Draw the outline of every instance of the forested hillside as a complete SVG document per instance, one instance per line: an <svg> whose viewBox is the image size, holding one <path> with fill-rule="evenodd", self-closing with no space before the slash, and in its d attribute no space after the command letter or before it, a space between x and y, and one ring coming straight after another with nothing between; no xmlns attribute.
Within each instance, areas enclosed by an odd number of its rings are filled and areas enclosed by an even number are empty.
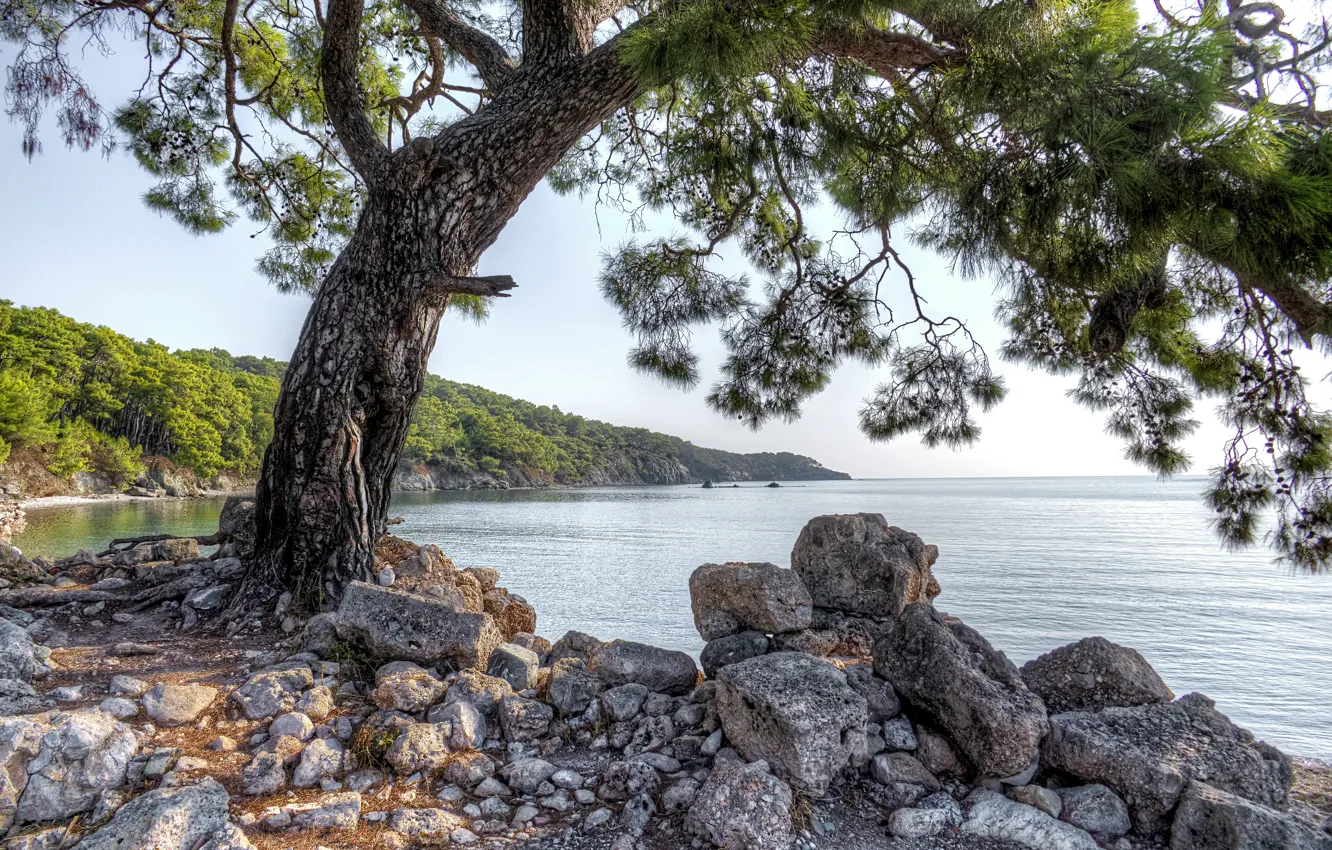
<svg viewBox="0 0 1332 850"><path fill-rule="evenodd" d="M201 480L222 474L242 478L255 474L272 431L272 411L285 364L271 359L232 355L221 349L173 351L154 341L138 342L106 328L78 322L51 309L18 307L0 299L0 464L17 449L29 466L36 462L58 480L93 477L114 489L132 485L158 457L190 471ZM540 486L558 484L679 483L709 479L728 480L843 478L810 459L789 453L744 455L700 448L677 438L643 429L617 427L430 375L409 433L398 484L411 489L488 486Z"/></svg>

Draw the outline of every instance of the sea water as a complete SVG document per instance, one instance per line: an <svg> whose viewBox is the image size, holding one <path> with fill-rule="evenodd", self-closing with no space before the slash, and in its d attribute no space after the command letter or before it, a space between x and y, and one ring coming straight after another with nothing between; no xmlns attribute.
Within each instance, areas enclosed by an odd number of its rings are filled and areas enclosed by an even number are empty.
<svg viewBox="0 0 1332 850"><path fill-rule="evenodd" d="M769 561L786 567L799 530L810 517L828 513L875 512L940 547L934 571L943 590L935 605L975 627L1017 664L1078 638L1097 634L1141 651L1178 695L1196 690L1210 695L1231 718L1293 754L1332 758L1332 576L1310 576L1276 563L1267 549L1226 553L1211 530L1200 479L1104 478L866 480L705 489L694 486L398 494L392 510L405 521L391 530L417 542L438 544L460 566L495 566L504 586L528 599L537 609L539 632L553 639L573 628L605 639L624 638L696 653L703 645L693 626L687 582L691 570L705 562ZM220 502L179 502L157 505L138 502L31 512L31 530L17 541L32 553L69 554L80 546L99 547L112 536L135 533L212 531Z"/></svg>

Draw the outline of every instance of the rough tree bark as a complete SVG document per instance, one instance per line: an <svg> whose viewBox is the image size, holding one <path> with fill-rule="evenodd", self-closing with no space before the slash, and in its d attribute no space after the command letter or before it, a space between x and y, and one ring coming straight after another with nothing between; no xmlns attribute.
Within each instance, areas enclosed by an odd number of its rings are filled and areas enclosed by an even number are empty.
<svg viewBox="0 0 1332 850"><path fill-rule="evenodd" d="M502 84L484 111L390 154L369 134L352 73L340 65L352 61L362 2L334 0L329 9L323 70L330 109L338 133L370 191L354 235L318 291L285 376L275 414L275 434L265 456L257 492L256 552L230 613L251 617L280 590L290 590L296 607L311 611L335 608L348 581L373 579L374 545L385 530L392 478L443 313L452 292L501 296L513 283L467 276L533 188L577 140L632 99L639 91L631 73L619 62L613 47L597 48L575 59L517 71L502 68Z"/></svg>

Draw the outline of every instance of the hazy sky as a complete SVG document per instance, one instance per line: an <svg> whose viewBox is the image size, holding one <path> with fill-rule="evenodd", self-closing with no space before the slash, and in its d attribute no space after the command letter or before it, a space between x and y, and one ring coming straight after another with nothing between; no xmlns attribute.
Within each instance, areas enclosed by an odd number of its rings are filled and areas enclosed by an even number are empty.
<svg viewBox="0 0 1332 850"><path fill-rule="evenodd" d="M1103 433L1102 420L1064 397L1072 380L1034 373L1014 364L998 363L1010 389L1008 400L982 419L982 443L962 451L927 450L911 438L884 445L868 442L855 427L859 404L884 376L858 366L843 367L825 392L811 399L798 423L772 423L757 434L708 410L703 399L722 352L713 329L696 337L704 358L705 384L687 394L628 369L624 357L633 342L596 289L600 253L628 237L623 220L588 201L558 197L543 186L534 192L481 263L481 273L510 273L521 285L512 298L496 301L489 323L480 327L446 318L430 365L434 373L607 422L651 428L707 446L739 451L795 451L858 477L1134 474L1143 471L1124 460L1120 444ZM174 348L221 347L234 352L288 359L309 303L304 297L279 295L252 269L265 240L243 221L223 235L194 237L144 207L140 199L151 181L126 154L102 155L64 150L53 127L44 135L45 151L30 163L20 155L20 127L0 122L0 296L20 304L47 306L140 339L150 337ZM992 353L1003 337L992 319L992 284L958 279L938 258L910 248L905 254L937 312L963 316ZM1197 412L1204 424L1189 444L1195 472L1204 472L1217 462L1225 432L1206 405ZM102 63L98 95L115 104L134 87L135 81ZM0 58L6 64L12 55L4 45Z"/></svg>

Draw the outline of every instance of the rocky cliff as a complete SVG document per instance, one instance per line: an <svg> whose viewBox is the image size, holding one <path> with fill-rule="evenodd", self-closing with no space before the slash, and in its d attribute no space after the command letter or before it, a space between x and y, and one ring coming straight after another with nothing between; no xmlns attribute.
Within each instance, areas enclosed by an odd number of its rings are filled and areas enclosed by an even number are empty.
<svg viewBox="0 0 1332 850"><path fill-rule="evenodd" d="M585 473L576 481L566 481L544 471L518 464L505 465L492 472L479 469L470 463L454 460L427 462L404 462L395 473L394 487L406 491L535 488L570 486L674 485L716 482L850 480L849 474L828 469L811 458L786 452L741 454L697 447L678 439L677 452L671 453L628 449L608 454L597 467Z"/></svg>

